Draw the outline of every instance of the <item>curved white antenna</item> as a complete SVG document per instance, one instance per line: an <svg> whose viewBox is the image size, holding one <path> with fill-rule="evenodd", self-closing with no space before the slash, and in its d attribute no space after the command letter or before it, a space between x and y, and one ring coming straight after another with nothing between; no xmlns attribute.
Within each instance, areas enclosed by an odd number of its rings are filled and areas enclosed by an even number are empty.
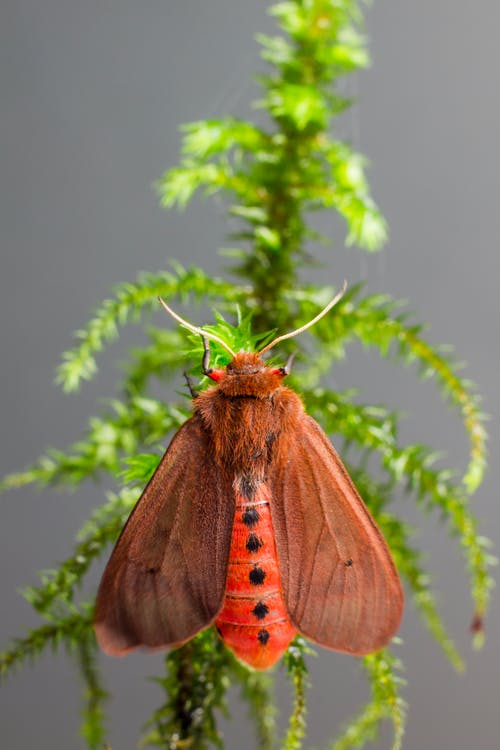
<svg viewBox="0 0 500 750"><path fill-rule="evenodd" d="M182 318L166 304L164 300L159 295L158 299L166 311L179 323L190 331L203 337L216 342L220 345L234 358L236 355L225 342L216 335L210 332L205 331L201 328L197 327L186 321Z"/></svg>
<svg viewBox="0 0 500 750"><path fill-rule="evenodd" d="M311 327L329 312L340 300L344 295L347 288L347 281L344 281L342 288L338 294L333 298L323 310L310 321L294 331L284 334L275 339L258 352L259 356L270 350L272 348L279 343L285 340L296 336Z"/></svg>

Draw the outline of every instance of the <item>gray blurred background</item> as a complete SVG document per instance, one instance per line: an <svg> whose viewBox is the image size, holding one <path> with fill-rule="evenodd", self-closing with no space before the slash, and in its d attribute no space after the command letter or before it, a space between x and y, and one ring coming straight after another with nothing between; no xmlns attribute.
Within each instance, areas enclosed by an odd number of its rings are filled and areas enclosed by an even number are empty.
<svg viewBox="0 0 500 750"><path fill-rule="evenodd" d="M227 233L222 204L197 202L183 215L161 212L150 184L178 160L179 123L229 112L243 115L258 92L250 77L260 66L254 32L274 29L261 0L143 0L87 0L2 0L0 7L1 227L2 442L0 473L22 468L50 445L62 448L79 437L89 416L99 408L98 399L110 395L128 344L141 342L137 331L127 331L102 359L99 376L76 396L66 397L53 385L54 368L75 331L116 282L135 279L137 271L163 269L169 258L198 263L211 272L221 272L223 263L215 251ZM371 256L338 247L324 251L321 279L365 281L370 291L385 291L407 300L419 319L429 322L428 337L432 342L455 343L459 357L470 363L465 373L478 383L491 416L491 469L473 504L486 534L498 540L498 416L500 412L498 330L500 261L498 252L500 96L498 87L500 6L496 1L421 0L413 3L377 0L366 18L375 66L349 83L348 92L360 98L354 114L344 119L339 133L370 157L372 189L391 226L391 243L382 255ZM405 750L488 750L498 747L499 637L498 598L486 623L488 641L482 653L472 652L468 630L472 609L460 554L434 515L425 517L402 501L402 513L421 527L419 541L428 554L444 617L469 665L465 674L457 677L408 606L402 631L410 711ZM0 568L2 598L0 643L38 622L17 590L36 579L34 572L68 556L76 530L103 495L103 488L87 485L73 495L27 489L1 497ZM77 735L80 683L72 663L61 654L46 657L12 677L3 689L0 707L0 746L6 750L83 748ZM385 401L408 412L402 439L429 441L459 467L465 466L468 445L458 418L443 406L432 383L420 383L412 370L401 371L354 347L344 365L335 371L335 386L361 388L363 401ZM356 659L323 652L313 663L309 721L310 742L318 748L357 709L368 693ZM114 750L133 748L139 727L161 698L157 687L144 677L161 671L161 657L138 654L123 660L103 659L112 694L110 740ZM253 737L240 708L234 708L235 724L227 726L228 747L253 748ZM375 748L389 748L391 731L386 728ZM288 690L280 677L279 700L286 711Z"/></svg>

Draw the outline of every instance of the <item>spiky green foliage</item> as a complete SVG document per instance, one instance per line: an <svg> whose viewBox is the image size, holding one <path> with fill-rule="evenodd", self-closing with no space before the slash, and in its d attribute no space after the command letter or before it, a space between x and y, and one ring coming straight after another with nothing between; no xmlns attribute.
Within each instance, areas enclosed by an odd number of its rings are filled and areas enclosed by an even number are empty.
<svg viewBox="0 0 500 750"><path fill-rule="evenodd" d="M80 668L80 673L84 681L84 688L81 732L90 750L101 750L104 745L106 733L104 704L107 698L107 693L101 683L100 670L97 668L95 650L91 631L89 636L81 640L77 648L78 664Z"/></svg>
<svg viewBox="0 0 500 750"><path fill-rule="evenodd" d="M85 685L83 733L90 748L102 747L105 738L104 699L91 627L92 603L79 601L82 581L92 565L115 540L141 489L153 472L171 434L190 413L186 396L166 405L152 395L151 385L187 368L198 375L202 349L200 339L178 328L171 330L163 317L155 327L150 318L158 295L191 304L190 319L197 320L191 303L202 300L216 310L213 330L235 350L260 346L271 330L299 327L333 296L334 289L301 283L301 266L313 256L315 235L308 222L311 210L335 210L346 222L346 243L374 252L386 241L387 227L371 196L365 173L366 159L331 134L332 121L351 104L339 91L339 81L346 75L370 64L357 0L291 0L270 6L280 30L276 36L259 36L269 73L261 78L263 94L259 104L267 116L267 127L230 117L185 125L182 161L158 182L162 204L184 208L196 192L221 193L238 228L224 254L232 259L238 284L172 263L172 270L140 275L136 283L120 284L77 335L77 346L65 355L56 377L65 391L72 391L96 374L98 353L118 335L120 327L132 321L145 327L145 344L132 352L118 391L99 416L91 418L82 438L66 451L52 450L25 471L7 476L0 486L4 490L31 484L76 487L85 479L111 475L119 488L93 514L80 533L72 555L55 569L42 572L40 585L25 589L24 595L45 622L13 643L0 657L1 677L50 648L64 647L76 659ZM447 352L426 342L421 325L411 322L399 303L387 296L366 294L360 287L352 287L332 313L292 346L314 346L316 354L301 371L299 386L309 411L329 431L357 449L348 465L359 489L386 536L410 596L429 631L457 670L463 665L441 619L422 556L412 542L412 529L397 517L392 500L402 496L437 514L460 544L470 579L478 638L491 587L489 550L469 507L469 496L481 482L485 466L485 435L478 397ZM271 679L240 665L209 629L166 658L166 672L159 682L166 698L149 721L142 746L223 748L216 718L227 711L225 699L229 684L238 685L255 726L260 750L299 750L306 735L307 644L298 637L284 658L295 693L288 728L281 743L275 739ZM436 449L423 445L404 445L399 438L400 415L383 406L363 404L355 392L334 392L320 385L320 378L344 357L354 341L403 366L417 365L420 377L433 378L445 401L459 412L470 440L470 461L462 479L452 470L436 467ZM394 749L401 746L405 715L398 661L386 651L364 658L372 698L331 747L337 750L359 747L375 736L382 720L389 719L394 725ZM224 365L227 352L214 344L212 363ZM367 470L367 456L377 458L377 476Z"/></svg>
<svg viewBox="0 0 500 750"><path fill-rule="evenodd" d="M263 750L271 750L273 746L274 728L274 714L270 692L270 681L267 676L250 671L235 659L211 629L202 633L180 649L166 655L166 676L157 680L164 690L166 697L165 703L153 714L141 743L141 747L157 747L170 748L195 747L199 750L224 747L223 739L217 727L217 711L227 715L225 696L231 684L240 686L242 696L248 701L250 718L254 723L259 746Z"/></svg>
<svg viewBox="0 0 500 750"><path fill-rule="evenodd" d="M406 705L399 694L399 688L403 682L399 674L401 667L400 662L386 650L364 657L364 666L370 682L372 697L370 701L346 728L343 733L332 746L332 750L346 750L363 746L367 739L374 739L377 735L381 722L385 719L391 720L394 728L394 738L391 750L399 750L402 744L404 732Z"/></svg>
<svg viewBox="0 0 500 750"><path fill-rule="evenodd" d="M292 681L295 694L293 709L290 715L288 730L283 742L283 750L299 750L302 746L302 741L306 734L306 699L305 692L307 685L307 678L308 672L305 659L305 655L314 653L307 645L303 638L297 636L294 641L289 647L284 658L287 668L289 677Z"/></svg>

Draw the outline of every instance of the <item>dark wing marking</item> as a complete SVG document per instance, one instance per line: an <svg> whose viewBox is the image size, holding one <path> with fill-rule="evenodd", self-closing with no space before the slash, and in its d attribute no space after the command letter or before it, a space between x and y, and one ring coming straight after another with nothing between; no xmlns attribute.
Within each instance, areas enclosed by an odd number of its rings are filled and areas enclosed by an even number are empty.
<svg viewBox="0 0 500 750"><path fill-rule="evenodd" d="M142 645L151 647L174 646L183 643L212 622L220 610L224 594L234 511L234 502L231 484L213 462L209 436L196 415L179 429L133 511L116 545L103 575L96 602L95 629L99 645L107 653L120 654Z"/></svg>
<svg viewBox="0 0 500 750"><path fill-rule="evenodd" d="M297 421L297 428L293 435L281 438L276 461L269 472L272 491L271 508L285 601L291 621L303 635L324 646L351 654L366 654L385 646L399 626L403 608L403 594L399 578L384 538L366 508L336 452L319 426L311 417L305 415Z"/></svg>

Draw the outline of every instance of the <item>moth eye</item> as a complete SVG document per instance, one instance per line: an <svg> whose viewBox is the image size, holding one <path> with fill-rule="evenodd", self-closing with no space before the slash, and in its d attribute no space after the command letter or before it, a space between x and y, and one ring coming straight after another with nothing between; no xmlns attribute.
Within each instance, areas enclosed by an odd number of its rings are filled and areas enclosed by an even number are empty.
<svg viewBox="0 0 500 750"><path fill-rule="evenodd" d="M206 375L212 380L216 382L219 382L225 374L225 370L221 369L211 369L206 371Z"/></svg>
<svg viewBox="0 0 500 750"><path fill-rule="evenodd" d="M271 374L279 376L284 377L288 374L286 369L285 367L281 367L279 368L275 368L271 369Z"/></svg>

